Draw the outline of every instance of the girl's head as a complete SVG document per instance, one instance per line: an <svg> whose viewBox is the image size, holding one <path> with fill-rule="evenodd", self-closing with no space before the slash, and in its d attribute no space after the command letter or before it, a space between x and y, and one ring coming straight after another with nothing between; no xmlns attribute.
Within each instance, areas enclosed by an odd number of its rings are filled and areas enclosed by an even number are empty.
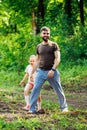
<svg viewBox="0 0 87 130"><path fill-rule="evenodd" d="M34 64L36 60L36 56L35 55L31 55L29 59L29 63L30 65L34 65Z"/></svg>

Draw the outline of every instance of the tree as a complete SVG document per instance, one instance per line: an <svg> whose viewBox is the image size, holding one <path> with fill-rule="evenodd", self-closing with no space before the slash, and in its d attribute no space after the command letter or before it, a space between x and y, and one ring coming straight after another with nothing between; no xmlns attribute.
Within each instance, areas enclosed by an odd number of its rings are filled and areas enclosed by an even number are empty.
<svg viewBox="0 0 87 130"><path fill-rule="evenodd" d="M83 26L84 26L84 11L83 4L83 0L78 0L78 2L80 13L80 19Z"/></svg>
<svg viewBox="0 0 87 130"><path fill-rule="evenodd" d="M37 16L36 29L36 33L37 35L40 31L40 29L44 21L44 0L38 0L38 5Z"/></svg>
<svg viewBox="0 0 87 130"><path fill-rule="evenodd" d="M72 0L65 0L65 13L67 22L66 20L67 24L67 26L68 34L72 34L73 30L72 25Z"/></svg>

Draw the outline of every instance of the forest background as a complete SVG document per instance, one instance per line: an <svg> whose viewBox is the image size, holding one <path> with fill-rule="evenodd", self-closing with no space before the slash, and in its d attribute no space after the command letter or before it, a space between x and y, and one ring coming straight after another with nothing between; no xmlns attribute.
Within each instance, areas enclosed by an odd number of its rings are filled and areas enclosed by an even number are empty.
<svg viewBox="0 0 87 130"><path fill-rule="evenodd" d="M14 0L7 0L9 1L2 0L0 3L0 65L0 69L7 70L15 70L19 72L23 70L24 70L25 67L27 62L30 55L35 53L36 46L41 40L39 37L39 31L42 26L48 26L51 30L51 39L59 44L61 51L61 64L67 64L81 65L85 63L86 63L87 53L87 4L86 0L80 0L82 1L76 0L53 0L49 1L49 0L45 1L41 0L35 0L33 1L29 0L23 1L25 0Z"/></svg>
<svg viewBox="0 0 87 130"><path fill-rule="evenodd" d="M67 90L71 91L84 90L84 88L86 93L87 87L87 34L87 1L85 0L32 0L0 0L0 82L0 87L2 92L4 88L5 90L9 88L16 88L17 90L17 86L24 74L24 71L28 62L29 56L36 53L36 47L41 41L41 39L39 35L40 33L40 28L43 26L48 26L51 30L51 40L55 42L59 45L61 52L61 62L58 69L60 70L62 84L64 88L65 92Z"/></svg>

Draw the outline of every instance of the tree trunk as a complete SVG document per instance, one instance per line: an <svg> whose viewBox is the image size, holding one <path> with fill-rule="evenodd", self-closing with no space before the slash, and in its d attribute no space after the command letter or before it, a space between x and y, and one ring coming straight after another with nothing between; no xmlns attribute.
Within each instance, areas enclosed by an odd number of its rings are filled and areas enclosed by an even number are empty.
<svg viewBox="0 0 87 130"><path fill-rule="evenodd" d="M35 13L33 9L32 14L32 27L34 35L36 35L36 24L35 17Z"/></svg>
<svg viewBox="0 0 87 130"><path fill-rule="evenodd" d="M70 20L71 20L71 15L72 17L71 12L71 6L72 0L66 0L65 5L65 12L67 15L67 19Z"/></svg>
<svg viewBox="0 0 87 130"><path fill-rule="evenodd" d="M37 18L36 29L36 33L37 35L40 31L40 29L44 21L44 0L38 0L38 7Z"/></svg>
<svg viewBox="0 0 87 130"><path fill-rule="evenodd" d="M72 0L65 0L65 14L67 18L66 21L67 19L67 31L69 35L70 33L70 36L73 32L72 23L72 19L71 21L72 17Z"/></svg>
<svg viewBox="0 0 87 130"><path fill-rule="evenodd" d="M79 3L80 15L80 19L83 26L84 24L84 13L83 4L83 0L80 0Z"/></svg>

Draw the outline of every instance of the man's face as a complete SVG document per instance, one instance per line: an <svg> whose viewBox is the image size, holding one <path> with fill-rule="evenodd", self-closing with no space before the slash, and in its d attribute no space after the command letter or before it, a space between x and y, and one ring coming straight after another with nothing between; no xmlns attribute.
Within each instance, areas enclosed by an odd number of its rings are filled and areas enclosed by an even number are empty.
<svg viewBox="0 0 87 130"><path fill-rule="evenodd" d="M50 30L45 30L44 32L44 29L41 33L41 38L42 36L43 41L47 42L49 40L50 36Z"/></svg>

